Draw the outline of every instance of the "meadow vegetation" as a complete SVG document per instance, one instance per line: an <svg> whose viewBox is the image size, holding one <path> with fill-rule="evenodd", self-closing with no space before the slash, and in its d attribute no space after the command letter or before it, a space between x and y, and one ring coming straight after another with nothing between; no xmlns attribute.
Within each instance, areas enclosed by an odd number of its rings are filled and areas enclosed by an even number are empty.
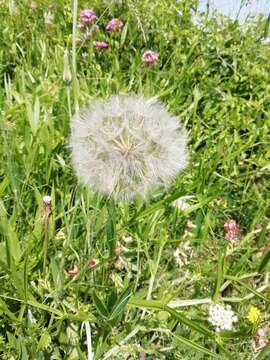
<svg viewBox="0 0 270 360"><path fill-rule="evenodd" d="M252 19L240 26L238 22L221 16L211 18L197 12L197 1L147 0L105 1L73 1L59 0L54 4L44 1L0 1L0 136L0 359L93 359L115 359L178 360L201 359L270 359L269 295L270 137L270 47L263 40L268 37L269 22L262 18ZM96 99L106 99L114 94L142 95L160 100L187 130L188 165L168 189L160 189L147 201L137 199L131 202L113 201L79 183L71 164L70 135L70 121L75 111ZM225 330L213 325L214 313L209 317L210 304L230 305L235 317L231 330ZM80 11L94 8L96 17L90 26L81 25ZM123 26L113 32L105 28L113 17L121 20ZM143 54L150 49L154 54Z"/></svg>

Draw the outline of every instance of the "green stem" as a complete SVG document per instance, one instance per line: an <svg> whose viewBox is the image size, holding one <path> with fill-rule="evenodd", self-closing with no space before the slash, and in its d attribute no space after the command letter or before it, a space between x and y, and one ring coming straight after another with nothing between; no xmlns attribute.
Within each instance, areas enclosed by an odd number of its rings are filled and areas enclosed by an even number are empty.
<svg viewBox="0 0 270 360"><path fill-rule="evenodd" d="M161 258L162 253L165 243L162 243L159 249L158 256L157 255L157 260L155 261L155 265L152 271L151 272L151 276L149 284L148 292L147 295L146 300L150 300L153 290L155 280L157 272ZM146 311L144 310L142 314L141 320L142 319L143 319Z"/></svg>
<svg viewBox="0 0 270 360"><path fill-rule="evenodd" d="M50 217L46 216L44 222L44 245L43 252L44 256L43 261L43 277L45 280L46 272L46 264L47 260L48 244L48 232L49 218Z"/></svg>
<svg viewBox="0 0 270 360"><path fill-rule="evenodd" d="M78 4L78 0L73 0L73 18L72 37L72 62L73 82L73 92L74 100L75 112L78 112L79 107L78 102L78 84L77 75L76 56L76 42L77 22Z"/></svg>

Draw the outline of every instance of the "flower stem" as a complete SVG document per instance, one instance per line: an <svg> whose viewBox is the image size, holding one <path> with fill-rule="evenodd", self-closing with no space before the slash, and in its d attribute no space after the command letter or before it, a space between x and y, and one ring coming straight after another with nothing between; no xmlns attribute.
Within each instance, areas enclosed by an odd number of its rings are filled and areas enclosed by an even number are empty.
<svg viewBox="0 0 270 360"><path fill-rule="evenodd" d="M43 252L44 256L43 261L43 278L45 278L46 274L46 264L47 260L48 244L48 232L49 220L49 216L46 216L44 220L44 245Z"/></svg>
<svg viewBox="0 0 270 360"><path fill-rule="evenodd" d="M73 90L74 102L75 112L78 112L79 107L78 102L78 84L77 75L76 56L76 42L77 22L78 4L78 0L73 0L73 18L72 37L72 62L73 82Z"/></svg>
<svg viewBox="0 0 270 360"><path fill-rule="evenodd" d="M160 245L158 254L157 259L156 258L155 264L152 271L151 272L151 277L150 279L148 291L147 295L146 300L150 300L153 290L155 280L157 272L161 258L162 253L165 242L161 242L163 243ZM147 310L143 310L143 312L141 318L142 319L144 318L146 311Z"/></svg>

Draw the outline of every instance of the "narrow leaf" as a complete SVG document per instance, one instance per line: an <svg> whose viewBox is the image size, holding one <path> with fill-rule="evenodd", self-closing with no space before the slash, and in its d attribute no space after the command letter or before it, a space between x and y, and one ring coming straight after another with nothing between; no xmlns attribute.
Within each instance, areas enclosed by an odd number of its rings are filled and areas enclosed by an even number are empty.
<svg viewBox="0 0 270 360"><path fill-rule="evenodd" d="M245 288L256 295L256 296L265 301L268 303L270 303L270 299L265 296L257 291L253 289L240 280L235 277L231 276L227 276L226 274L226 278L230 280L234 281L238 283Z"/></svg>
<svg viewBox="0 0 270 360"><path fill-rule="evenodd" d="M92 295L93 300L95 304L96 308L98 312L103 318L107 319L109 318L109 314L107 309L104 304L98 296L97 296L95 292L93 292Z"/></svg>
<svg viewBox="0 0 270 360"><path fill-rule="evenodd" d="M270 250L269 250L264 257L261 262L258 269L258 272L262 272L264 270L268 263L270 259Z"/></svg>
<svg viewBox="0 0 270 360"><path fill-rule="evenodd" d="M179 335L177 335L173 333L171 333L175 338L184 344L193 349L196 351L201 352L210 356L217 359L223 359L225 358L221 356L212 352L206 348L190 340Z"/></svg>
<svg viewBox="0 0 270 360"><path fill-rule="evenodd" d="M110 320L112 320L119 316L124 310L126 306L128 301L132 294L131 289L131 287L128 287L121 295L119 299L113 309L110 315Z"/></svg>

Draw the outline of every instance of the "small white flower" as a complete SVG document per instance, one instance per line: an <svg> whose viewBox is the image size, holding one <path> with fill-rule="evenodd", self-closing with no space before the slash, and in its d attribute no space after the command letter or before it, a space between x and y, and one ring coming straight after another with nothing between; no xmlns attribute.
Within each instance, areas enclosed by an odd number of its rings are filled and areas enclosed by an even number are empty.
<svg viewBox="0 0 270 360"><path fill-rule="evenodd" d="M208 319L211 324L215 327L216 332L224 331L228 331L233 329L233 323L238 321L237 317L232 310L230 305L225 306L220 304L215 304L217 305L211 305L209 308L209 315Z"/></svg>
<svg viewBox="0 0 270 360"><path fill-rule="evenodd" d="M51 196L46 195L46 196L43 197L43 201L44 205L50 205L52 200Z"/></svg>
<svg viewBox="0 0 270 360"><path fill-rule="evenodd" d="M77 175L81 182L106 195L125 201L131 200L138 196L145 198L158 187L163 186L167 189L171 182L186 165L187 160L186 147L186 137L177 118L171 115L164 106L152 99L146 99L141 96L112 96L106 102L96 101L92 102L90 106L73 118L72 125L71 145L73 162Z"/></svg>

